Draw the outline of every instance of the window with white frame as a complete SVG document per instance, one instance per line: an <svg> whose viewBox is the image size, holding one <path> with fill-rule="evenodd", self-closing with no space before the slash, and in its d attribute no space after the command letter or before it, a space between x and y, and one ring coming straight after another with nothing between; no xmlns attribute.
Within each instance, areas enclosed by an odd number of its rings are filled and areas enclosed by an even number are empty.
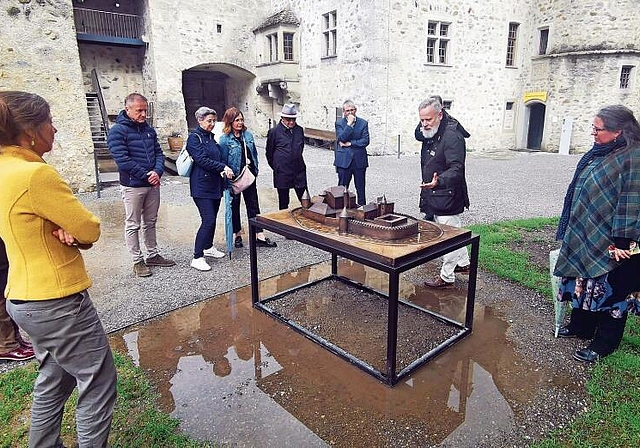
<svg viewBox="0 0 640 448"><path fill-rule="evenodd" d="M620 89L626 89L630 88L631 84L631 76L633 68L633 66L631 65L624 65L621 67L620 76L620 81L619 85Z"/></svg>
<svg viewBox="0 0 640 448"><path fill-rule="evenodd" d="M293 48L293 40L294 34L285 32L283 34L283 55L285 61L294 61Z"/></svg>
<svg viewBox="0 0 640 448"><path fill-rule="evenodd" d="M278 37L277 33L273 33L266 36L267 40L268 50L269 57L268 62L278 62Z"/></svg>
<svg viewBox="0 0 640 448"><path fill-rule="evenodd" d="M427 63L444 65L448 63L448 54L450 34L450 23L448 22L435 21L429 20L427 26Z"/></svg>
<svg viewBox="0 0 640 448"><path fill-rule="evenodd" d="M514 22L510 22L509 26L506 59L506 66L510 67L514 67L515 65L517 39L519 24Z"/></svg>
<svg viewBox="0 0 640 448"><path fill-rule="evenodd" d="M323 27L323 57L332 57L337 55L337 11L333 11L322 15Z"/></svg>
<svg viewBox="0 0 640 448"><path fill-rule="evenodd" d="M539 29L539 42L538 55L545 55L547 52L549 33L549 28L543 28Z"/></svg>

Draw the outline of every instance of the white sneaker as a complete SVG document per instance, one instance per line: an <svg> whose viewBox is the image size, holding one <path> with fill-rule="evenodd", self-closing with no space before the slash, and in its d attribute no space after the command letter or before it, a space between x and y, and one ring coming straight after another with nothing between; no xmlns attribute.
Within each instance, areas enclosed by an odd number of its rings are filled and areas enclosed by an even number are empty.
<svg viewBox="0 0 640 448"><path fill-rule="evenodd" d="M225 253L220 251L215 248L215 246L213 246L209 249L207 249L203 251L205 257L206 256L216 258L223 258L225 255Z"/></svg>
<svg viewBox="0 0 640 448"><path fill-rule="evenodd" d="M196 258L192 259L191 263L191 267L201 271L207 271L211 270L211 266L207 263L203 256L200 258Z"/></svg>

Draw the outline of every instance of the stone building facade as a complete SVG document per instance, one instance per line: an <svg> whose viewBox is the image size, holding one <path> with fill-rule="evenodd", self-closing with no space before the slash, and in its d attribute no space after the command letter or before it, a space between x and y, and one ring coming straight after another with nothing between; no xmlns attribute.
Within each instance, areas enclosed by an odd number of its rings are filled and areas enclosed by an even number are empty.
<svg viewBox="0 0 640 448"><path fill-rule="evenodd" d="M369 150L374 154L414 151L419 147L413 137L419 101L432 94L441 94L451 111L472 134L467 146L472 150L513 149L539 149L549 151L584 151L591 145L590 124L593 114L605 104L622 103L639 112L637 71L640 60L640 24L634 0L516 0L512 2L461 0L285 0L230 2L155 0L4 0L0 1L0 88L31 90L50 100L57 128L56 150L48 157L76 188L89 188L95 182L89 121L84 95L93 90L92 73L96 75L108 114L113 120L127 94L136 90L150 98L154 123L165 146L165 137L174 132L186 133L195 123L192 112L202 104L216 108L220 119L225 108L237 105L245 114L249 128L263 136L285 102L298 102L302 127L330 131L343 100L354 99L361 115L369 120L372 140ZM117 27L125 25L138 28L126 35ZM99 36L96 27L107 33Z"/></svg>

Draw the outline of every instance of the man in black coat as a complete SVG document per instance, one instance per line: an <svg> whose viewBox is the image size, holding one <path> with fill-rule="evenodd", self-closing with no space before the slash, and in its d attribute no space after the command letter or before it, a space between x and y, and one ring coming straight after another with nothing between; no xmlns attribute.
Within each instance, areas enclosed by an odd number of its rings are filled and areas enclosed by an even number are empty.
<svg viewBox="0 0 640 448"><path fill-rule="evenodd" d="M278 192L279 210L289 208L289 202L290 188L294 189L300 201L307 187L306 166L303 158L304 140L304 132L302 127L296 124L297 110L295 104L285 104L282 109L280 122L273 128L268 131L266 147L266 157L269 165L273 170L273 183Z"/></svg>
<svg viewBox="0 0 640 448"><path fill-rule="evenodd" d="M419 105L420 124L416 130L416 138L422 141L421 158L422 179L420 201L420 209L426 214L433 214L433 219L437 223L461 228L460 214L469 206L469 201L465 176L465 164L466 150L465 137L469 135L457 121L443 111L439 97L430 97ZM425 285L434 289L454 286L456 272L468 273L470 261L466 248L462 248L442 256L443 262L440 274L433 280L426 281Z"/></svg>

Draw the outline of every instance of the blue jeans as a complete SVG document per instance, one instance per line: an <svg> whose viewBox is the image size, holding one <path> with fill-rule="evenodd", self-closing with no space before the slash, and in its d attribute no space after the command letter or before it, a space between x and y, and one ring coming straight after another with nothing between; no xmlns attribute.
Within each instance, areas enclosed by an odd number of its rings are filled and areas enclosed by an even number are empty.
<svg viewBox="0 0 640 448"><path fill-rule="evenodd" d="M216 219L219 209L221 201L220 199L197 198L194 197L193 199L198 209L201 219L201 224L196 235L194 250L194 258L200 258L204 256L204 250L211 248L213 245L214 234L215 234Z"/></svg>

